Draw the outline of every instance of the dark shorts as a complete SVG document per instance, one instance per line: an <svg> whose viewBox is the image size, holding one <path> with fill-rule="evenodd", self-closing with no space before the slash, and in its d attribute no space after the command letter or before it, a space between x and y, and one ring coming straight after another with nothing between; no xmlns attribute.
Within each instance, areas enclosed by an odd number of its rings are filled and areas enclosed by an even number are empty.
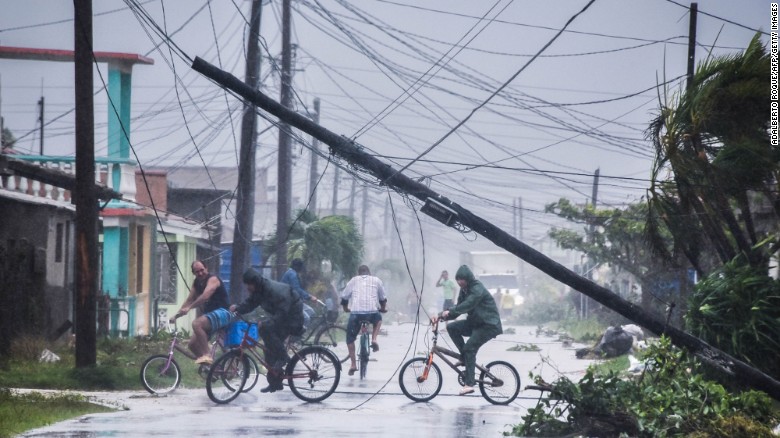
<svg viewBox="0 0 780 438"><path fill-rule="evenodd" d="M365 321L373 325L383 320L379 312L374 313L356 314L350 314L347 327L347 338L346 340L348 344L354 343L360 330L362 322Z"/></svg>

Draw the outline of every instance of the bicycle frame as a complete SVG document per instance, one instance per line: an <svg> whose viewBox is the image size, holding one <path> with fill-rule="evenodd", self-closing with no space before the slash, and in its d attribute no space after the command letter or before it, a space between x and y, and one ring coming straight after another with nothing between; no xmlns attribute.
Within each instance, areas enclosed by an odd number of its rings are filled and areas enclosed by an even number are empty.
<svg viewBox="0 0 780 438"><path fill-rule="evenodd" d="M191 351L180 344L180 332L175 324L171 345L169 346L168 359L165 368L161 372L166 372L174 355L174 351L177 351L191 360L195 360L198 358ZM215 340L210 343L210 355L213 360L216 356L217 348L218 347L225 351L224 343L225 333L225 327L217 332ZM208 370L208 365L201 365L198 371L201 376L205 378L205 374Z"/></svg>
<svg viewBox="0 0 780 438"><path fill-rule="evenodd" d="M361 380L366 378L368 364L371 352L370 343L369 322L363 319L359 332L359 338L360 346L358 354L359 362L360 378Z"/></svg>
<svg viewBox="0 0 780 438"><path fill-rule="evenodd" d="M423 356L413 357L401 366L399 374L399 384L404 395L416 402L425 402L429 401L438 395L442 388L442 376L441 367L433 361L435 356L439 358L457 373L460 385L465 386L465 370L451 360L452 358L462 360L462 356L456 352L437 345L438 337L438 319L433 321L430 329L432 333L430 350ZM483 365L475 364L475 368L480 371L479 376L475 381L482 396L492 404L506 405L514 401L520 390L521 381L518 373L514 366L507 361L497 360ZM471 394L472 391L462 391L461 395Z"/></svg>
<svg viewBox="0 0 780 438"><path fill-rule="evenodd" d="M318 300L316 301L325 311L318 312L311 320L303 335L299 337L301 343L305 344L313 337L322 329L328 326L330 323L327 318L327 309L325 303Z"/></svg>
<svg viewBox="0 0 780 438"><path fill-rule="evenodd" d="M254 358L257 362L268 370L268 373L278 374L276 370L266 362L265 358L267 351L267 347L259 340L252 339L249 334L249 330L244 332L244 333L241 343L236 347L241 353L241 355L248 354ZM311 376L311 374L316 372L311 366L311 365L301 361L308 370L306 373L298 373L287 375L284 370L281 375L276 376L283 380L294 378L302 378ZM292 352L294 356L298 357L298 351L294 345L287 343L287 350ZM262 356L258 353L257 349L259 349L263 352Z"/></svg>
<svg viewBox="0 0 780 438"><path fill-rule="evenodd" d="M428 378L428 374L435 355L442 360L453 370L460 376L464 372L459 370L455 362L451 362L448 358L448 356L461 361L462 357L459 353L437 345L439 332L438 327L439 321L437 320L433 325L433 329L432 346L427 356L428 358L423 375L418 380L423 381ZM483 383L495 387L499 387L503 385L503 381L495 376L486 368L479 364L475 364L475 369L484 372L488 380L481 380L475 377L475 383Z"/></svg>
<svg viewBox="0 0 780 438"><path fill-rule="evenodd" d="M288 346L292 356L284 370L273 369L267 360L268 348L262 341L253 339L248 329L244 333L238 346L216 359L210 370L206 380L206 388L209 398L216 403L221 404L228 403L237 397L244 389L247 376L247 362L258 363L268 370L269 384L275 376L280 382L286 380L292 393L302 400L309 402L321 401L333 394L338 385L341 369L340 362L336 355L327 348L320 346L305 346L301 348L294 346Z"/></svg>

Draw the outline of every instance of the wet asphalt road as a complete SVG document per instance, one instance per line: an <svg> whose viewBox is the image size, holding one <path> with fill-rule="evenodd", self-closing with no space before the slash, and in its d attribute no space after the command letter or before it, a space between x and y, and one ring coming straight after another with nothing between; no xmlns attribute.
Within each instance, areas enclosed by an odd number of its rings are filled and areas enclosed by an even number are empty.
<svg viewBox="0 0 780 438"><path fill-rule="evenodd" d="M563 374L577 381L591 361L576 360L574 353L575 346L565 348L557 338L535 334L535 327L503 327L514 329L515 334L503 334L482 348L477 361L483 363L498 359L507 360L518 369L522 382L520 396L508 407L489 404L477 391L472 395L458 396L457 374L442 366L443 384L441 393L429 403L415 403L404 396L398 384L397 371L406 360L425 351L426 327L421 327L418 337L413 334L414 324L387 322L383 325L383 335L379 337L380 351L372 354L366 381L346 374L347 364L336 392L322 403L306 403L297 398L287 389L271 394L263 394L258 391L264 384L262 376L256 388L226 405L216 405L207 397L205 388L178 389L168 396L152 396L144 391L84 393L95 401L119 408L116 412L88 415L27 432L24 437L56 436L63 437L208 436L299 436L346 437L361 436L384 437L498 437L519 422L528 408L534 406L539 394L536 390L524 390L530 372L541 375L548 382ZM536 344L541 351L507 351L511 346ZM448 335L444 332L439 339L440 345L452 348Z"/></svg>

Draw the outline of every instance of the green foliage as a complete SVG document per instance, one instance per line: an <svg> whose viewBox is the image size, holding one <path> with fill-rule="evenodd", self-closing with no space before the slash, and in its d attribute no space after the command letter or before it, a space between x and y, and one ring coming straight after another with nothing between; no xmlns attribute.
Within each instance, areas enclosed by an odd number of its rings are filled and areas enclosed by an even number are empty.
<svg viewBox="0 0 780 438"><path fill-rule="evenodd" d="M597 376L606 376L611 373L618 374L625 371L629 368L630 363L627 355L623 355L605 360L592 365L594 374Z"/></svg>
<svg viewBox="0 0 780 438"><path fill-rule="evenodd" d="M536 300L524 303L517 311L516 319L523 324L532 324L534 325L543 324L555 321L561 321L572 317L575 309L569 300L561 299L556 300Z"/></svg>
<svg viewBox="0 0 780 438"><path fill-rule="evenodd" d="M562 248L575 250L585 253L594 263L607 263L627 271L644 283L668 269L668 263L675 260L650 251L645 239L645 228L648 215L648 204L643 202L632 204L624 208L604 209L596 209L591 206L579 207L562 198L558 202L546 205L545 211L553 213L571 222L584 225L582 232L554 228L548 233ZM586 227L594 229L590 238L586 238ZM671 246L671 236L667 234L667 246Z"/></svg>
<svg viewBox="0 0 780 438"><path fill-rule="evenodd" d="M16 141L16 139L12 132L5 126L0 134L0 146L5 147L13 148Z"/></svg>
<svg viewBox="0 0 780 438"><path fill-rule="evenodd" d="M506 349L508 350L505 351L511 351L532 352L536 352L541 351L541 350L539 346L535 344L530 344L520 343Z"/></svg>
<svg viewBox="0 0 780 438"><path fill-rule="evenodd" d="M295 220L287 237L288 249L288 259L301 258L305 261L308 271L318 272L312 279L319 277L319 267L324 260L330 261L332 269L346 276L354 275L363 255L363 240L352 217L337 215L319 218L313 213L307 210L298 210L295 215ZM277 237L274 233L264 244L264 252L273 256L277 243Z"/></svg>
<svg viewBox="0 0 780 438"><path fill-rule="evenodd" d="M577 384L564 377L548 386L549 391L523 418L524 422L514 427L511 434L518 436L558 436L562 434L579 433L589 436L616 436L622 432L632 436L651 437L684 436L695 432L702 436L723 436L728 427L755 431L761 435L771 431L767 425L774 425L780 417L766 394L754 391L731 395L719 384L705 380L699 372L697 363L679 350L673 348L668 338L662 338L660 342L650 347L645 357L650 361L649 372L634 380L621 378L614 371L599 377L592 367ZM739 419L739 426L727 422L731 419Z"/></svg>
<svg viewBox="0 0 780 438"><path fill-rule="evenodd" d="M9 353L11 357L15 357L24 360L33 361L38 359L41 353L46 347L47 344L45 339L41 336L31 335L22 335L12 339Z"/></svg>
<svg viewBox="0 0 780 438"><path fill-rule="evenodd" d="M572 318L564 320L559 323L560 328L567 332L571 338L578 342L585 343L591 343L599 340L608 326L596 318L592 317L584 320Z"/></svg>
<svg viewBox="0 0 780 438"><path fill-rule="evenodd" d="M665 228L674 235L675 248L682 250L693 266L704 276L741 253L747 254L753 266L764 265L773 252L754 246L768 235L777 233L777 222L780 218L776 209L757 206L778 204L777 182L780 177L780 148L770 143L768 135L769 117L769 83L764 79L770 63L770 57L757 34L742 54L710 58L698 66L690 87L667 98L648 130L648 136L654 143L656 155L648 198L653 214L649 216L648 229L655 250L663 252L667 249L658 231ZM760 228L769 230L768 234L762 235ZM754 214L759 207L761 215ZM765 226L757 227L760 220Z"/></svg>
<svg viewBox="0 0 780 438"><path fill-rule="evenodd" d="M728 353L749 363L777 379L780 378L780 298L780 281L768 276L765 268L753 267L749 265L740 257L726 264L696 285L695 292L691 298L686 321L691 333L714 345Z"/></svg>
<svg viewBox="0 0 780 438"><path fill-rule="evenodd" d="M313 223L306 229L304 237L306 245L306 260L313 260L318 264L323 260L329 260L333 268L348 277L357 273L357 269L363 255L363 242L353 218L345 216L327 216Z"/></svg>
<svg viewBox="0 0 780 438"><path fill-rule="evenodd" d="M89 403L83 396L71 394L62 394L46 395L36 392L17 394L6 388L0 388L0 438L16 436L27 430L48 425L58 421L89 413L108 412L112 410L106 407Z"/></svg>
<svg viewBox="0 0 780 438"><path fill-rule="evenodd" d="M57 363L42 363L37 361L40 350L32 360L12 356L0 372L0 387L16 387L46 389L124 390L135 390L142 389L139 377L140 367L150 355L167 353L170 343L170 334L157 333L160 340L141 337L130 339L102 339L97 342L97 366L80 369L75 368L75 358L72 348L63 345L53 351L62 358ZM197 372L198 366L188 358L176 352L176 359L182 370L182 387L202 387L203 381Z"/></svg>

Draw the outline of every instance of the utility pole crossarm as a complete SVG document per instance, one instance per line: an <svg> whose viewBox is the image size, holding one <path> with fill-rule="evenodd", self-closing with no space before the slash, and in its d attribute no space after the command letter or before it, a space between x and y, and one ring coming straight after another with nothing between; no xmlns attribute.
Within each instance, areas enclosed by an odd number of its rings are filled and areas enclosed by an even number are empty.
<svg viewBox="0 0 780 438"><path fill-rule="evenodd" d="M479 234L555 279L590 297L609 308L655 333L667 335L674 344L706 358L712 363L727 364L726 371L753 387L766 392L775 399L780 400L780 382L741 361L709 345L705 342L685 332L656 319L640 307L624 299L610 290L582 277L529 246L482 218L435 192L425 185L406 176L364 151L351 140L336 134L316 124L307 118L283 106L257 90L251 89L232 75L197 57L193 63L192 68L280 119L284 123L289 124L327 144L334 155L363 169L395 191L410 195L426 203L433 201L457 213L457 222Z"/></svg>

